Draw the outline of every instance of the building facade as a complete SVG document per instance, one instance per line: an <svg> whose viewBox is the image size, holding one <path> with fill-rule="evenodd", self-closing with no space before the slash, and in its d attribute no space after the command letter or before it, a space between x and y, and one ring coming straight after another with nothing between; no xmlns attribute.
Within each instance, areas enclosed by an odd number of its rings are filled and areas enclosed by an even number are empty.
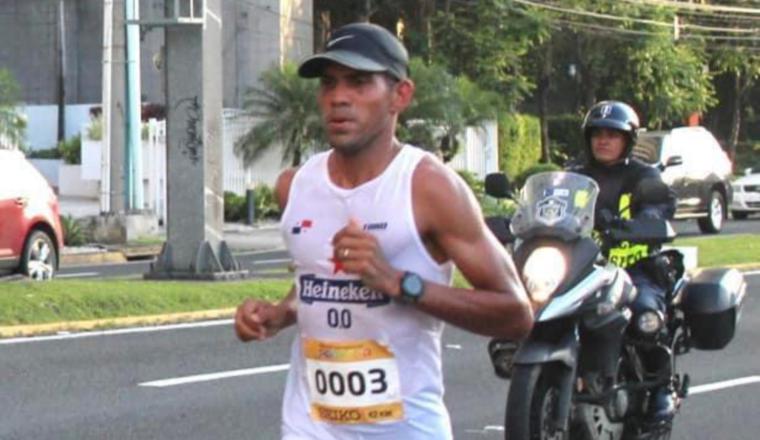
<svg viewBox="0 0 760 440"><path fill-rule="evenodd" d="M9 69L21 86L21 100L27 106L57 104L59 95L59 53L65 54L64 92L66 104L97 104L101 103L103 55L103 0L2 0L0 7L0 67ZM223 0L223 105L227 108L238 108L242 106L247 88L255 85L264 70L288 60L297 61L313 52L312 0ZM164 92L162 65L163 31L158 27L141 32L141 81L143 102L164 103ZM140 0L141 17L146 17L163 12L164 0ZM59 41L63 41L63 51L59 52ZM115 0L114 4L122 5L124 0ZM61 27L61 5L64 19Z"/></svg>

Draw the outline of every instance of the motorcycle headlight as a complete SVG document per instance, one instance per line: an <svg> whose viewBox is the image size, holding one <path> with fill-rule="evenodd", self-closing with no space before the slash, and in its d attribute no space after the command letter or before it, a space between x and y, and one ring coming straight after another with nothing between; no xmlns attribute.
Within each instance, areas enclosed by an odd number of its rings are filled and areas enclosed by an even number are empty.
<svg viewBox="0 0 760 440"><path fill-rule="evenodd" d="M658 311L649 310L644 312L638 317L637 322L637 326L640 332L648 335L653 334L660 330L663 325L663 318Z"/></svg>
<svg viewBox="0 0 760 440"><path fill-rule="evenodd" d="M522 273L526 289L533 300L539 302L545 302L556 289L566 276L567 270L567 260L558 248L549 246L536 248L529 256L524 266Z"/></svg>

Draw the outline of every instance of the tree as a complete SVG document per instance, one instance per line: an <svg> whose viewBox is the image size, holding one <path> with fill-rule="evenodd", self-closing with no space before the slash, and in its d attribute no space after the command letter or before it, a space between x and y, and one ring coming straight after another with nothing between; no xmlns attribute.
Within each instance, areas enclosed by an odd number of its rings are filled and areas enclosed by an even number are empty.
<svg viewBox="0 0 760 440"><path fill-rule="evenodd" d="M410 65L413 79L416 85L415 98L411 105L400 117L399 137L428 150L441 152L446 162L456 155L459 146L458 137L468 125L476 125L488 119L495 119L500 99L495 93L482 90L477 84L463 76L457 77L451 74L440 64L428 64L419 58L412 58Z"/></svg>
<svg viewBox="0 0 760 440"><path fill-rule="evenodd" d="M12 74L6 69L0 69L0 148L12 148L23 147L24 136L26 127L26 120L24 116L18 113L15 107L19 94L19 86Z"/></svg>
<svg viewBox="0 0 760 440"><path fill-rule="evenodd" d="M698 42L686 43L676 39L671 25L675 18L675 9L666 7L653 7L644 3L582 0L569 0L560 8L555 8L546 13L548 19L576 38L553 38L561 43L574 39L576 43L574 65L579 66L580 81L583 85L583 105L587 108L599 99L617 99L631 103L639 110L646 124L657 127L677 121L694 112L702 112L715 103L715 93L707 66L705 53Z"/></svg>
<svg viewBox="0 0 760 440"><path fill-rule="evenodd" d="M526 56L531 48L536 44L544 31L534 20L513 8L511 0L480 0L472 1L452 2L448 11L439 11L433 21L433 40L432 59L446 66L454 75L464 75L472 79L484 89L498 93L508 108L512 111L535 87L526 68Z"/></svg>
<svg viewBox="0 0 760 440"><path fill-rule="evenodd" d="M667 37L649 38L640 45L632 46L628 54L627 74L621 75L612 88L620 96L630 96L645 116L649 126L660 128L665 123L676 122L680 123L685 117L694 112L702 112L716 103L714 89L706 63L704 54L695 45L675 44Z"/></svg>
<svg viewBox="0 0 760 440"><path fill-rule="evenodd" d="M760 76L760 55L743 48L728 49L721 50L715 53L713 60L717 73L729 74L733 83L733 95L731 103L730 124L728 140L726 144L729 156L733 159L736 155L736 151L742 120L742 105L752 87Z"/></svg>
<svg viewBox="0 0 760 440"><path fill-rule="evenodd" d="M243 160L247 167L266 151L276 145L283 145L283 163L290 162L291 166L299 166L305 153L325 148L323 130L316 101L317 81L298 77L297 66L292 63L286 63L282 68L274 67L264 72L261 79L264 86L251 88L247 91L244 106L247 115L258 119L257 123L235 143L235 151Z"/></svg>

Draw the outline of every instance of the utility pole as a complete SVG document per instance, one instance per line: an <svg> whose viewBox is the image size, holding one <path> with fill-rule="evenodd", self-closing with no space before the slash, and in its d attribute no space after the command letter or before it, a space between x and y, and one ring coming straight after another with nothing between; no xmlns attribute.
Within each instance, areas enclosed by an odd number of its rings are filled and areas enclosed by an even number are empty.
<svg viewBox="0 0 760 440"><path fill-rule="evenodd" d="M111 40L108 50L110 54L109 75L110 89L104 97L104 105L108 100L108 110L104 110L104 149L109 150L107 155L109 172L108 181L109 189L109 213L122 213L126 210L124 165L125 161L125 118L126 114L125 91L125 62L126 56L125 49L125 7L124 0L110 0L110 17L105 17L106 20L110 20Z"/></svg>
<svg viewBox="0 0 760 440"><path fill-rule="evenodd" d="M126 57L126 68L125 101L126 107L125 116L126 128L125 133L126 159L125 181L126 193L126 211L142 210L144 205L142 174L141 112L140 52L140 30L138 24L129 24L139 18L139 0L124 0L125 15Z"/></svg>
<svg viewBox="0 0 760 440"><path fill-rule="evenodd" d="M101 137L102 145L101 149L100 198L100 213L106 213L111 211L110 183L110 148L111 118L112 110L111 106L112 84L112 70L113 58L112 54L113 34L113 0L104 0L103 13L103 55L102 78L102 92L101 119L102 133Z"/></svg>
<svg viewBox="0 0 760 440"><path fill-rule="evenodd" d="M58 72L57 85L58 99L57 138L58 142L65 140L65 118L66 100L65 96L66 60L66 49L65 10L65 4L64 0L59 0L58 11Z"/></svg>
<svg viewBox="0 0 760 440"><path fill-rule="evenodd" d="M165 15L159 19L138 21L141 25L165 27L166 61L164 71L166 82L167 142L167 239L158 258L145 277L153 279L228 279L245 277L249 272L241 269L223 239L222 122L222 37L221 0L174 0L165 2Z"/></svg>

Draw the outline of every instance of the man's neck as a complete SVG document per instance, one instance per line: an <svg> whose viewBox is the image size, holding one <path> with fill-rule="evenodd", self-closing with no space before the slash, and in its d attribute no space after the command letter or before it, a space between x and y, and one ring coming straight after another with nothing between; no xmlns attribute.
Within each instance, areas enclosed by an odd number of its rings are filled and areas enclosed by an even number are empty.
<svg viewBox="0 0 760 440"><path fill-rule="evenodd" d="M381 174L389 165L401 149L402 145L397 139L392 138L384 145L378 145L377 148L370 148L361 151L355 154L348 154L342 153L338 150L333 150L328 163L328 169L331 181L338 186L344 188L354 188L375 178Z"/></svg>

